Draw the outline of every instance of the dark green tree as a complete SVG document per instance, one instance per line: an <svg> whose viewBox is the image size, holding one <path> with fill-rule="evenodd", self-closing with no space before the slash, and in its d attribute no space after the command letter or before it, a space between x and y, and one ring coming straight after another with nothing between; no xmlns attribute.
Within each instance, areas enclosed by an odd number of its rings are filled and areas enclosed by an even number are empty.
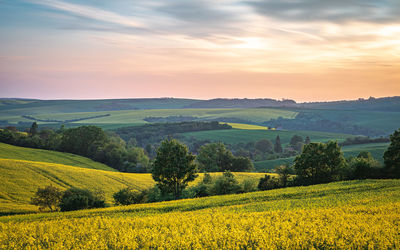
<svg viewBox="0 0 400 250"><path fill-rule="evenodd" d="M234 157L232 160L231 171L239 172L246 171L252 171L254 170L254 166L252 162L249 158L240 156L238 157Z"/></svg>
<svg viewBox="0 0 400 250"><path fill-rule="evenodd" d="M277 152L278 154L283 152L281 141L279 135L278 135L275 140L274 150L276 154Z"/></svg>
<svg viewBox="0 0 400 250"><path fill-rule="evenodd" d="M200 171L217 172L221 171L230 170L232 169L232 160L234 157L232 153L228 150L226 148L224 144L219 142L220 143L210 143L202 146L196 159L198 163Z"/></svg>
<svg viewBox="0 0 400 250"><path fill-rule="evenodd" d="M33 122L29 130L29 133L31 136L35 136L38 132L38 126L36 122Z"/></svg>
<svg viewBox="0 0 400 250"><path fill-rule="evenodd" d="M61 146L60 144L61 150L68 152L73 153L84 156L92 157L94 156L89 155L89 151L90 147L93 143L99 143L104 144L107 140L107 136L101 128L94 126L79 126L81 127L67 129L63 132Z"/></svg>
<svg viewBox="0 0 400 250"><path fill-rule="evenodd" d="M270 140L266 139L259 140L261 141L256 142L255 146L256 150L257 150L263 153L272 153L274 149L274 145Z"/></svg>
<svg viewBox="0 0 400 250"><path fill-rule="evenodd" d="M63 193L60 204L61 211L70 211L83 209L96 208L105 207L106 205L104 197L101 195L97 195L90 191L86 189L70 188Z"/></svg>
<svg viewBox="0 0 400 250"><path fill-rule="evenodd" d="M331 182L339 179L340 172L345 163L345 160L342 153L341 149L336 142L331 141L327 143L312 143L305 145L303 150L301 154L295 158L294 165L295 170L299 181L304 184L314 184Z"/></svg>
<svg viewBox="0 0 400 250"><path fill-rule="evenodd" d="M299 143L303 143L303 139L302 137L298 135L295 135L291 138L290 143L291 147L295 148L298 144Z"/></svg>
<svg viewBox="0 0 400 250"><path fill-rule="evenodd" d="M390 136L390 140L391 142L388 148L385 152L383 158L384 158L385 170L387 174L387 177L392 178L400 178L400 129L398 129L391 135Z"/></svg>
<svg viewBox="0 0 400 250"><path fill-rule="evenodd" d="M31 204L34 205L39 206L39 210L41 211L47 208L51 211L57 210L63 194L61 190L51 185L44 188L38 188L38 189L35 194L31 199Z"/></svg>
<svg viewBox="0 0 400 250"><path fill-rule="evenodd" d="M279 182L277 179L277 178L272 177L269 175L267 173L264 177L260 178L258 185L258 189L262 191L267 190L278 188L280 187Z"/></svg>
<svg viewBox="0 0 400 250"><path fill-rule="evenodd" d="M170 140L168 139L163 141L157 151L157 155L153 164L152 175L153 178L156 182L158 187L165 193L172 193L175 198L176 199L180 198L183 190L185 189L189 182L195 180L198 171L195 163L194 162L195 157L189 152L187 147L176 140Z"/></svg>
<svg viewBox="0 0 400 250"><path fill-rule="evenodd" d="M130 188L124 188L113 194L114 201L116 205L125 205L136 204L144 202L145 197L145 193L144 192L140 192L136 190L134 190Z"/></svg>
<svg viewBox="0 0 400 250"><path fill-rule="evenodd" d="M286 165L282 165L275 168L275 172L279 175L279 179L283 187L286 187L288 183L289 178L292 173L291 169L287 166Z"/></svg>

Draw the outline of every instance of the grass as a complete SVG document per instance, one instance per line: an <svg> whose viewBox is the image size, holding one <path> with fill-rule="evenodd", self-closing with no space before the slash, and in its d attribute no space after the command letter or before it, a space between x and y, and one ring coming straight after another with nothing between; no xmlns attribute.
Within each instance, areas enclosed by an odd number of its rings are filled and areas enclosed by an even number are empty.
<svg viewBox="0 0 400 250"><path fill-rule="evenodd" d="M350 248L365 249L394 249L399 247L400 241L400 184L400 180L365 180L361 181L342 182L303 187L297 187L235 195L229 195L149 204L145 204L62 213L52 213L9 216L0 218L0 248L105 248L122 249L145 248L191 249L198 248L221 249L243 248L296 249L346 249Z"/></svg>
<svg viewBox="0 0 400 250"><path fill-rule="evenodd" d="M289 143L291 138L295 135L299 135L303 137L303 140L307 136L309 136L312 142L326 142L330 140L334 140L343 141L347 138L355 136L351 135L334 133L321 132L309 131L295 131L273 130L255 130L233 129L228 130L218 130L204 131L184 133L181 135L189 139L192 137L201 140L210 140L216 142L223 142L229 144L234 144L243 143L254 142L258 141L262 139L268 139L274 142L276 138L279 134L282 144L285 145Z"/></svg>
<svg viewBox="0 0 400 250"><path fill-rule="evenodd" d="M0 214L32 212L37 211L37 208L29 204L30 199L39 187L43 187L48 185L52 185L62 189L66 189L71 187L86 188L95 191L100 191L104 192L107 202L111 204L113 200L111 195L122 188L129 187L138 190L142 190L151 187L155 184L150 174L145 174L125 173L108 171L76 167L60 164L9 159L0 159ZM245 178L258 179L264 175L260 173L235 173L237 178L241 183ZM201 174L192 185L201 180ZM221 173L212 173L212 176L216 176L221 175Z"/></svg>
<svg viewBox="0 0 400 250"><path fill-rule="evenodd" d="M110 171L118 171L106 165L78 155L47 150L20 147L2 143L0 143L0 158L7 159L15 159L33 161L50 163L54 163L78 167Z"/></svg>

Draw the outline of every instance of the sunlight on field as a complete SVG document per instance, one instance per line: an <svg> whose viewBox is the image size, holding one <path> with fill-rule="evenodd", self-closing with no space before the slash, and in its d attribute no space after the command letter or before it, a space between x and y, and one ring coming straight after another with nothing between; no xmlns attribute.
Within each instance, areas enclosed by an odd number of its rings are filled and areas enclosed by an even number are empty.
<svg viewBox="0 0 400 250"><path fill-rule="evenodd" d="M86 188L93 191L100 191L104 192L106 200L110 205L113 204L112 194L123 188L128 187L138 190L142 190L152 187L155 183L149 173L125 173L108 171L84 168L52 163L6 159L0 159L0 213L16 213L37 211L37 207L29 205L30 199L39 187L43 187L50 185L60 188L64 190L71 187ZM262 173L234 173L238 181L242 182L246 179L253 179L257 181L265 175ZM200 173L199 177L189 185L194 185L203 179ZM211 173L211 176L216 177L222 175L222 173Z"/></svg>
<svg viewBox="0 0 400 250"><path fill-rule="evenodd" d="M41 248L75 248L79 249L90 248L136 249L141 248L191 249L195 248L224 249L231 248L308 249L345 249L352 248L379 249L398 248L400 241L399 231L400 225L400 180L367 180L335 183L305 187L300 187L235 195L229 195L186 200L136 205L62 213L53 213L0 217L0 249Z"/></svg>
<svg viewBox="0 0 400 250"><path fill-rule="evenodd" d="M229 125L233 128L235 129L252 130L269 130L270 128L263 126L247 124L235 123L223 123Z"/></svg>

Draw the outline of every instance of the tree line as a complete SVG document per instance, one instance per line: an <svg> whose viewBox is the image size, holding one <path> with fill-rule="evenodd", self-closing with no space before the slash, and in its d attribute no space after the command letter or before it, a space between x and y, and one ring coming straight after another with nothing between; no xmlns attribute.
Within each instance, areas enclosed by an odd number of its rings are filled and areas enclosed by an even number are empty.
<svg viewBox="0 0 400 250"><path fill-rule="evenodd" d="M214 178L209 174L205 173L202 180L196 185L188 188L188 184L197 178L201 164L196 164L194 155L188 150L187 146L174 139L167 139L163 141L157 151L157 155L152 168L152 176L156 183L154 187L147 190L139 191L129 188L121 189L113 195L116 205L123 205L186 198L203 197L211 195L231 194L279 188L292 186L309 185L336 181L372 178L400 178L400 128L390 136L391 143L384 155L384 166L380 166L369 152L360 152L358 156L354 158L345 159L338 143L331 141L327 143L310 143L305 145L300 155L296 157L293 166L280 166L275 169L278 177L267 175L259 180L257 184L254 180L247 180L240 184L231 171L227 170L221 176ZM40 188L32 199L32 203L46 208L45 202L38 202L44 200L48 201L51 195L44 195ZM219 157L208 158L203 164L213 167L225 164ZM62 195L55 191L56 198L50 200L54 202L53 206L57 206L63 209L61 198L66 194L72 193L67 191ZM223 151L223 146L215 145L216 151ZM81 192L80 196L88 193ZM87 204L85 208L91 208ZM42 199L43 195L47 199ZM48 206L52 211L52 206Z"/></svg>

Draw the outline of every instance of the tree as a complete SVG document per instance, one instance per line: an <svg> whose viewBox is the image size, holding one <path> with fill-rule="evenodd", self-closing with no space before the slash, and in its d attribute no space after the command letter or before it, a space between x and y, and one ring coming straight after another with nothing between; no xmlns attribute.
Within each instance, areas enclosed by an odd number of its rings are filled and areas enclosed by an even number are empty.
<svg viewBox="0 0 400 250"><path fill-rule="evenodd" d="M196 159L198 163L199 167L201 171L214 172L229 170L231 170L232 166L232 160L234 157L232 153L228 150L226 148L224 144L219 142L220 143L210 143L202 146Z"/></svg>
<svg viewBox="0 0 400 250"><path fill-rule="evenodd" d="M81 127L67 129L63 132L61 146L60 144L61 150L71 153L73 153L84 156L93 157L92 155L89 155L89 151L90 147L93 143L99 142L103 145L107 140L107 136L101 128L94 126L79 126Z"/></svg>
<svg viewBox="0 0 400 250"><path fill-rule="evenodd" d="M36 135L38 132L38 126L36 122L33 122L29 131L29 134L32 136Z"/></svg>
<svg viewBox="0 0 400 250"><path fill-rule="evenodd" d="M188 152L188 148L176 140L165 139L161 144L157 151L157 155L153 164L152 175L153 179L157 182L157 186L165 193L172 193L177 200L181 195L184 188L185 189L189 182L195 180L198 171L195 163L194 162L195 156Z"/></svg>
<svg viewBox="0 0 400 250"><path fill-rule="evenodd" d="M295 148L297 143L297 146L299 142L303 143L303 139L302 137L298 135L294 135L291 139L290 141L290 145L294 148Z"/></svg>
<svg viewBox="0 0 400 250"><path fill-rule="evenodd" d="M341 149L336 142L331 141L327 143L312 143L305 145L303 150L301 154L295 158L294 165L298 180L304 184L314 184L332 182L330 181L338 180L341 168L344 166L345 162Z"/></svg>
<svg viewBox="0 0 400 250"><path fill-rule="evenodd" d="M392 178L400 178L400 129L398 129L391 135L390 136L390 140L391 142L388 148L385 152L383 158L384 158L385 170L387 174L387 177Z"/></svg>
<svg viewBox="0 0 400 250"><path fill-rule="evenodd" d="M287 166L286 165L282 165L275 168L276 173L279 175L279 178L284 188L285 187L286 187L291 173L291 169Z"/></svg>
<svg viewBox="0 0 400 250"><path fill-rule="evenodd" d="M39 210L41 211L47 208L51 211L56 210L61 200L62 194L63 194L61 190L51 185L44 188L38 188L37 192L35 193L34 197L31 198L31 204L34 205L39 206Z"/></svg>
<svg viewBox="0 0 400 250"><path fill-rule="evenodd" d="M280 138L279 135L276 137L274 148L275 153L282 153L283 151Z"/></svg>
<svg viewBox="0 0 400 250"><path fill-rule="evenodd" d="M234 157L232 160L232 165L230 170L233 171L239 172L244 171L250 171L254 170L254 166L252 162L249 158L240 156L238 157Z"/></svg>
<svg viewBox="0 0 400 250"><path fill-rule="evenodd" d="M267 139L263 139L257 142L256 141L255 147L257 150L263 153L272 153L274 148L274 144L269 140Z"/></svg>

